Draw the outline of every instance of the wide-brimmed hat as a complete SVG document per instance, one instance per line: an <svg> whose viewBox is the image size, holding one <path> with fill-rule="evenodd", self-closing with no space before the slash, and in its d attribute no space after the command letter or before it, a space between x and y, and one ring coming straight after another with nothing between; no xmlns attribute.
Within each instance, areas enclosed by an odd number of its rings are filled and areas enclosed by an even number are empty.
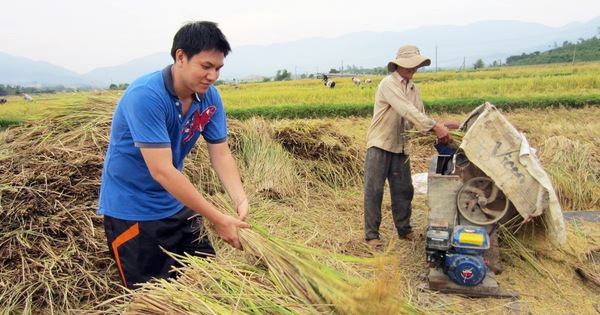
<svg viewBox="0 0 600 315"><path fill-rule="evenodd" d="M431 60L424 56L420 55L419 49L415 46L410 45L406 45L399 48L395 60L390 61L387 66L388 72L392 72L396 70L396 66L399 66L403 68L411 68L427 66L431 65Z"/></svg>

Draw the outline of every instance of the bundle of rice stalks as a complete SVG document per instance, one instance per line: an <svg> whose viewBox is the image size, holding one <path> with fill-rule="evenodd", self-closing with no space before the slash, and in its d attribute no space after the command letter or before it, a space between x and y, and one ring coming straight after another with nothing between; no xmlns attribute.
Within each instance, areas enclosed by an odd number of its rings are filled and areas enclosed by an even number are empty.
<svg viewBox="0 0 600 315"><path fill-rule="evenodd" d="M396 294L386 286L382 286L379 281L388 277L382 277L378 280L372 281L358 276L354 276L331 267L322 261L329 259L335 260L339 263L344 261L373 267L377 267L381 260L361 258L337 254L274 237L261 227L253 224L252 229L240 229L239 233L245 252L257 259L257 263L264 264L267 268L271 279L280 290L300 299L307 305L312 305L325 314L393 314L388 312L393 309L395 315L402 309L402 303L395 299ZM215 202L230 213L234 213L226 199L222 196L215 196Z"/></svg>
<svg viewBox="0 0 600 315"><path fill-rule="evenodd" d="M134 294L134 298L127 309L126 314L132 315L143 314L269 314L277 315L298 314L316 314L316 309L310 305L305 305L299 300L283 292L277 291L263 269L251 266L242 262L218 258L210 259L188 256L184 257L174 256L185 268L176 269L179 275L177 279L162 280L145 284Z"/></svg>
<svg viewBox="0 0 600 315"><path fill-rule="evenodd" d="M412 146L417 145L419 146L432 147L437 144L437 140L434 135L428 133L424 133L416 131L408 131L407 134L408 137ZM456 149L461 145L465 132L454 130L452 130L449 132L452 137L452 143L448 144L451 148Z"/></svg>
<svg viewBox="0 0 600 315"><path fill-rule="evenodd" d="M366 268L376 269L381 260L353 257L330 253L316 248L311 248L269 235L267 231L255 224L251 228L238 230L246 258L251 262L246 264L219 259L204 261L188 257L184 261L187 266L179 270L181 276L176 280L165 280L145 285L144 289L134 294L134 301L129 310L134 314L161 314L173 312L180 314L359 314L399 314L409 312L409 308L398 300L399 295L394 286L387 283L389 277L381 276L373 280L346 273L325 263L327 259L362 265ZM232 212L223 195L213 197L212 201L224 207L228 212Z"/></svg>

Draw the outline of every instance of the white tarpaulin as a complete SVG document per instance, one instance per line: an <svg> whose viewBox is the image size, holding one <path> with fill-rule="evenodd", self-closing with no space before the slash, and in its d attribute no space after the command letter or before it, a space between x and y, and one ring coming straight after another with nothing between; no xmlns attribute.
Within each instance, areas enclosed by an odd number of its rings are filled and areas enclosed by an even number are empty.
<svg viewBox="0 0 600 315"><path fill-rule="evenodd" d="M527 220L543 214L549 228L548 232L551 237L560 243L566 242L566 232L561 208L549 178L539 162L534 149L529 146L524 134L520 133L497 109L494 105L486 103L476 109L471 116L478 114L475 121L470 123L460 146L469 160L490 177L513 204L521 216Z"/></svg>
<svg viewBox="0 0 600 315"><path fill-rule="evenodd" d="M428 190L427 189L427 178L428 174L426 173L419 173L412 175L412 181L414 189L414 192L418 194L427 194Z"/></svg>

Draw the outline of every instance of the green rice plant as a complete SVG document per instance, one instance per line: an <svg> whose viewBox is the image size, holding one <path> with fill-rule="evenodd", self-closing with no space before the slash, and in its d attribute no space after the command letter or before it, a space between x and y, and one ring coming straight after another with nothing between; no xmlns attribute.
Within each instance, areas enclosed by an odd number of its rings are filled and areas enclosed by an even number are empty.
<svg viewBox="0 0 600 315"><path fill-rule="evenodd" d="M455 112L468 111L475 106L488 101L501 108L540 107L556 106L557 100L561 105L581 107L587 105L600 103L599 89L600 79L596 74L600 71L600 62L572 65L549 65L545 66L489 68L481 70L422 72L417 73L414 80L420 87L424 101L430 112ZM355 86L349 77L334 78L337 88L331 89L324 86L321 80L309 79L273 82L243 83L236 89L229 85L218 85L222 98L230 118L247 119L253 116L259 116L271 119L303 119L325 117L367 117L371 115L377 85L384 76L372 76L373 83L367 85ZM96 91L88 92L49 94L36 94L33 102L27 102L17 96L9 97L9 103L0 106L0 125L8 126L18 122L39 119L53 113L57 107L87 103L93 103L98 99L105 99L114 105L120 96L119 91Z"/></svg>
<svg viewBox="0 0 600 315"><path fill-rule="evenodd" d="M511 67L491 68L482 70L423 72L417 73L414 80L420 87L425 103L435 108L443 100L452 100L453 104L459 105L461 100L477 99L473 106L488 101L501 106L504 102L497 100L516 100L532 97L548 97L555 98L559 96L598 96L600 63L587 63L575 65L555 65L524 67ZM219 86L225 105L229 112L236 114L255 108L271 108L304 106L306 111L310 108L320 109L323 105L369 105L372 109L377 84L384 76L373 76L373 84L356 87L348 77L333 78L337 84L335 89L324 88L321 80L311 79L275 82L247 83L240 84L238 90L225 86Z"/></svg>

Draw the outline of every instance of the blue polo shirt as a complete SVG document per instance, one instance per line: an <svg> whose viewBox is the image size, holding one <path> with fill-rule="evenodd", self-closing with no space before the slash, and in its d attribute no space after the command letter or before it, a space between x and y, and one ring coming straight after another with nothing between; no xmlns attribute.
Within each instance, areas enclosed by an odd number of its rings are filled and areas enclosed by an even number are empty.
<svg viewBox="0 0 600 315"><path fill-rule="evenodd" d="M173 215L184 206L152 178L139 148L171 148L173 155L173 166L182 172L184 159L194 146L201 134L207 143L223 143L227 137L227 126L225 112L220 95L214 86L210 86L205 94L196 94L187 115L183 117L181 102L175 94L170 67L148 74L137 79L128 86L116 107L112 122L109 143L104 163L101 182L98 213L125 220L140 221L161 219Z"/></svg>

